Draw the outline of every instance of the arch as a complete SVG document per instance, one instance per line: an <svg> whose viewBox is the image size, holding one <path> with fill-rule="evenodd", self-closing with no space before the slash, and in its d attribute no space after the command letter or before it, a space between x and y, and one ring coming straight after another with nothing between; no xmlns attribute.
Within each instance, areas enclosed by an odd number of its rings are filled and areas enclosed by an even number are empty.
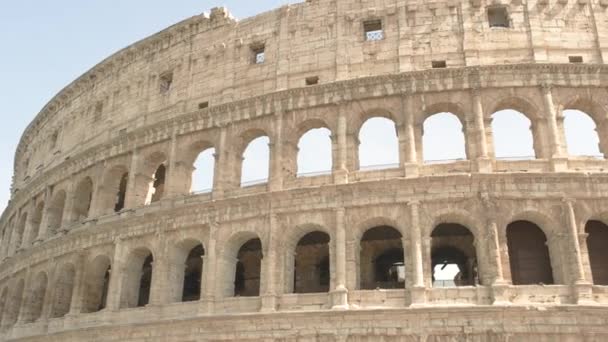
<svg viewBox="0 0 608 342"><path fill-rule="evenodd" d="M244 243L240 248L237 255L237 259L234 282L234 296L259 296L260 292L261 271L262 247L260 239L252 239Z"/></svg>
<svg viewBox="0 0 608 342"><path fill-rule="evenodd" d="M495 157L499 159L533 159L540 154L539 148L536 144L532 130L532 123L527 115L519 111L512 109L503 109L492 113L492 134Z"/></svg>
<svg viewBox="0 0 608 342"><path fill-rule="evenodd" d="M111 258L105 255L98 255L91 261L87 267L84 292L83 305L82 309L83 313L90 313L99 311L105 308L107 304L107 298L111 274Z"/></svg>
<svg viewBox="0 0 608 342"><path fill-rule="evenodd" d="M141 166L141 171L137 178L135 187L137 188L136 192L143 197L144 200L142 204L147 205L158 201L163 198L165 188L167 160L166 154L160 151L156 151L147 155Z"/></svg>
<svg viewBox="0 0 608 342"><path fill-rule="evenodd" d="M56 234L60 227L62 226L64 209L65 206L66 194L64 190L59 190L53 197L51 201L47 210L48 224L49 233L52 235Z"/></svg>
<svg viewBox="0 0 608 342"><path fill-rule="evenodd" d="M316 128L312 128L300 135L297 146L297 175L301 176L331 173L333 165L332 156L332 146L331 131L325 127L320 127Z"/></svg>
<svg viewBox="0 0 608 342"><path fill-rule="evenodd" d="M530 221L519 220L510 223L507 227L507 245L513 285L540 284L553 284L554 282L546 235L540 227Z"/></svg>
<svg viewBox="0 0 608 342"><path fill-rule="evenodd" d="M73 206L71 214L71 222L79 222L89 217L90 212L93 193L93 180L89 177L84 177L78 184L74 193L74 199Z"/></svg>
<svg viewBox="0 0 608 342"><path fill-rule="evenodd" d="M212 192L215 174L215 155L216 151L214 147L210 147L203 150L197 155L196 159L193 163L193 170L191 174L191 183L190 192L203 193Z"/></svg>
<svg viewBox="0 0 608 342"><path fill-rule="evenodd" d="M145 247L140 247L135 249L130 253L126 264L123 283L123 287L121 293L121 308L127 308L142 307L148 304L150 299L152 278L153 274L153 263L154 259L152 251Z"/></svg>
<svg viewBox="0 0 608 342"><path fill-rule="evenodd" d="M294 250L295 256L293 266L294 270L293 275L293 293L307 293L328 292L330 284L330 253L329 246L330 238L329 234L319 231L314 231L303 236L298 242Z"/></svg>
<svg viewBox="0 0 608 342"><path fill-rule="evenodd" d="M23 322L30 323L35 321L41 318L45 297L47 291L48 283L48 275L44 272L39 272L33 279L32 283L29 287L27 298L25 300L27 301L24 306L24 311L22 315Z"/></svg>
<svg viewBox="0 0 608 342"><path fill-rule="evenodd" d="M608 285L608 225L600 221L590 220L585 224L585 232L588 234L586 239L590 265L594 285Z"/></svg>
<svg viewBox="0 0 608 342"><path fill-rule="evenodd" d="M597 130L596 122L594 120L590 115L582 111L575 109L568 109L563 111L564 119L564 131L568 154L572 156L583 156L604 157L600 150L600 139Z"/></svg>
<svg viewBox="0 0 608 342"><path fill-rule="evenodd" d="M478 276L477 256L474 241L474 236L469 228L457 223L441 223L434 228L431 234L431 261L432 283L433 287L473 286L479 283Z"/></svg>
<svg viewBox="0 0 608 342"><path fill-rule="evenodd" d="M3 319L2 326L5 328L12 327L17 321L19 317L22 306L25 284L24 278L22 278L15 282L15 285L9 295L7 299L6 308Z"/></svg>
<svg viewBox="0 0 608 342"><path fill-rule="evenodd" d="M256 293L256 287L259 291L259 285L261 268L262 250L261 241L258 235L251 231L243 231L235 233L226 243L218 263L218 269L223 270L220 283L221 295L225 297L232 297L236 295L243 296ZM249 286L248 291L244 291L243 285L246 275L250 281L248 283ZM236 284L238 280L240 288L237 290ZM238 272L240 278L236 277ZM246 270L244 266L248 266Z"/></svg>
<svg viewBox="0 0 608 342"><path fill-rule="evenodd" d="M150 204L158 201L163 197L165 188L166 176L166 168L164 163L159 165L153 175L153 181L151 182L145 204Z"/></svg>
<svg viewBox="0 0 608 342"><path fill-rule="evenodd" d="M463 125L458 115L451 112L438 112L428 116L423 123L423 135L422 139L423 155L424 162L431 162L453 160L467 160L466 143L466 139L463 130Z"/></svg>
<svg viewBox="0 0 608 342"><path fill-rule="evenodd" d="M72 298L75 282L76 271L74 265L70 263L67 263L60 267L57 274L54 286L54 293L51 310L50 318L57 318L62 317L69 313L72 302Z"/></svg>
<svg viewBox="0 0 608 342"><path fill-rule="evenodd" d="M17 250L22 247L24 241L23 236L25 233L26 224L27 224L28 213L23 213L19 221L14 234L15 234L14 241L14 249Z"/></svg>
<svg viewBox="0 0 608 342"><path fill-rule="evenodd" d="M125 206L126 193L128 184L129 174L128 168L123 165L112 166L105 174L102 181L102 185L96 195L97 205L100 214L108 214L121 211Z"/></svg>
<svg viewBox="0 0 608 342"><path fill-rule="evenodd" d="M243 150L242 157L240 180L241 187L244 187L268 182L270 169L270 138L266 135L261 135L249 140L249 142Z"/></svg>
<svg viewBox="0 0 608 342"><path fill-rule="evenodd" d="M42 221L42 217L44 209L44 202L40 202L35 209L31 219L31 228L29 232L29 236L26 238L25 243L29 245L37 239L40 231L40 226Z"/></svg>
<svg viewBox="0 0 608 342"><path fill-rule="evenodd" d="M404 252L401 232L393 227L384 225L373 227L365 231L360 239L359 274L359 285L360 289L371 289L382 288L387 289L404 288L405 282Z"/></svg>
<svg viewBox="0 0 608 342"><path fill-rule="evenodd" d="M205 250L202 242L197 239L189 238L182 241L174 246L171 254L170 283L170 297L172 302L179 302L196 301L201 299L202 288L203 258L205 254Z"/></svg>
<svg viewBox="0 0 608 342"><path fill-rule="evenodd" d="M359 169L363 170L370 169L383 169L397 167L399 166L399 141L395 121L386 117L376 116L367 119L361 126L358 137L359 144L358 149Z"/></svg>

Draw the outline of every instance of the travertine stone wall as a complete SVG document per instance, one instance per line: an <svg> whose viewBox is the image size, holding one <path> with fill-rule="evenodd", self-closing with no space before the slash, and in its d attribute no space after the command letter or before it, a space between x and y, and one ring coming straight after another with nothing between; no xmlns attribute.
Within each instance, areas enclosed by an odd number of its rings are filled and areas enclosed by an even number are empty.
<svg viewBox="0 0 608 342"><path fill-rule="evenodd" d="M585 226L591 221L608 222L608 164L605 159L568 156L564 135L563 110L578 109L590 115L597 125L601 153L608 153L608 69L604 64L608 2L603 0L471 1L348 1L310 0L236 22L223 7L183 21L108 58L60 92L30 124L17 148L12 200L0 218L0 340L127 341L269 340L294 341L456 341L602 341L608 337L608 286L595 282ZM434 229L442 223L463 225L474 238L450 241L475 255L478 278L473 286L433 288L431 265ZM554 284L513 285L507 226L521 220L535 224L545 236ZM403 249L405 276L404 288L363 290L361 284L371 278L368 265L361 265L362 237L370 228L390 225L402 235L389 246ZM294 264L298 241L311 231L329 234L329 292L293 294ZM440 164L423 163L423 123L432 114L448 111L460 119L466 138L467 159ZM381 116L396 123L400 164L384 170L359 170L357 133L368 118ZM531 120L536 158L531 160L501 160L494 157L492 114L503 109L518 110ZM297 178L297 142L309 129L321 127L331 130L333 167L330 174ZM269 182L243 188L240 183L242 153L250 141L265 134L270 140ZM239 248L252 239L261 239L261 269L247 269L246 277L260 286L259 296L233 296ZM200 243L204 249L200 301L181 302L183 270L189 250ZM211 193L190 194L192 167L199 152L215 147L214 185ZM149 254L153 255L149 305L136 307L143 262ZM503 5L510 17L510 28L488 27L487 8ZM381 19L384 40L365 41L363 22ZM150 203L149 189L160 163L167 169L162 191ZM253 50L264 46L265 63L253 64ZM115 210L119 190L124 196L124 207ZM431 69L432 61L445 61L447 68ZM568 63L570 56L582 56L583 64ZM305 86L309 77L320 77L317 85ZM316 264L314 254L302 258ZM109 267L109 282L103 282Z"/></svg>

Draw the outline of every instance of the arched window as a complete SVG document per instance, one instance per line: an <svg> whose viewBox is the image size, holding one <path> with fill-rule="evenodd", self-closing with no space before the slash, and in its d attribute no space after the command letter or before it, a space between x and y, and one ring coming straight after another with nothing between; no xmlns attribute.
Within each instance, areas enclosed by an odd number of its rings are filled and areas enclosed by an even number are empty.
<svg viewBox="0 0 608 342"><path fill-rule="evenodd" d="M191 191L195 193L207 193L212 191L213 187L215 164L215 148L207 148L199 154L194 163L194 170L192 174L192 182Z"/></svg>
<svg viewBox="0 0 608 342"><path fill-rule="evenodd" d="M260 292L260 279L261 269L262 251L261 240L257 239L252 239L242 245L237 254L237 261L234 284L234 296L259 296Z"/></svg>
<svg viewBox="0 0 608 342"><path fill-rule="evenodd" d="M40 272L33 279L27 298L25 298L26 302L22 316L25 323L29 323L33 322L37 320L41 317L44 301L47 289L48 279L46 273Z"/></svg>
<svg viewBox="0 0 608 342"><path fill-rule="evenodd" d="M99 214L108 214L118 212L124 208L125 204L127 185L129 176L127 167L121 166L114 166L107 171L104 176L101 187L96 195L97 205L100 210Z"/></svg>
<svg viewBox="0 0 608 342"><path fill-rule="evenodd" d="M587 114L579 110L564 110L564 127L567 146L569 155L574 156L586 156L603 157L599 147L599 138L594 120Z"/></svg>
<svg viewBox="0 0 608 342"><path fill-rule="evenodd" d="M331 173L332 167L332 150L331 131L326 128L318 128L316 129L311 129L301 136L298 143L297 166L297 175L300 176L314 175Z"/></svg>
<svg viewBox="0 0 608 342"><path fill-rule="evenodd" d="M20 279L15 285L16 285L12 290L8 298L6 303L7 307L4 315L2 324L4 328L12 327L17 321L19 317L22 306L24 291L25 284L24 283L24 279Z"/></svg>
<svg viewBox="0 0 608 342"><path fill-rule="evenodd" d="M128 172L124 172L120 178L120 182L118 183L118 187L115 198L114 207L114 212L118 212L122 210L125 206L126 194L128 182L129 175Z"/></svg>
<svg viewBox="0 0 608 342"><path fill-rule="evenodd" d="M542 284L552 284L554 283L547 241L545 234L538 226L531 222L527 221L515 221L507 226L507 239L512 280L513 285Z"/></svg>
<svg viewBox="0 0 608 342"><path fill-rule="evenodd" d="M381 288L386 289L403 288L405 283L404 253L401 233L395 228L388 226L379 226L367 230L363 235L360 242L360 289L372 289Z"/></svg>
<svg viewBox="0 0 608 342"><path fill-rule="evenodd" d="M126 308L141 307L147 305L149 301L153 271L153 255L148 248L138 248L129 255L128 261L125 270L121 301L121 308Z"/></svg>
<svg viewBox="0 0 608 342"><path fill-rule="evenodd" d="M54 196L47 210L48 220L49 233L52 235L57 233L62 224L66 196L65 191L61 190Z"/></svg>
<svg viewBox="0 0 608 342"><path fill-rule="evenodd" d="M33 214L31 221L31 229L29 233L29 235L26 239L26 244L30 244L35 241L38 237L40 229L41 222L44 209L44 202L40 202L37 206L36 209Z"/></svg>
<svg viewBox="0 0 608 342"><path fill-rule="evenodd" d="M330 236L323 232L316 231L307 234L299 240L295 250L294 271L294 284L293 293L308 293L325 292L329 291L330 280L329 265L329 248Z"/></svg>
<svg viewBox="0 0 608 342"><path fill-rule="evenodd" d="M76 188L74 195L74 201L71 220L73 222L79 222L87 218L89 215L91 205L93 190L93 184L92 180L88 177L87 177L81 181Z"/></svg>
<svg viewBox="0 0 608 342"><path fill-rule="evenodd" d="M509 109L496 112L492 116L492 123L493 141L495 152L496 159L534 159L536 155L533 136L531 129L531 121L523 114L514 110Z"/></svg>
<svg viewBox="0 0 608 342"><path fill-rule="evenodd" d="M109 257L102 255L96 257L87 268L87 275L85 281L85 292L83 306L83 313L90 313L100 311L106 307L107 296L109 288L109 284L111 273L111 262Z"/></svg>
<svg viewBox="0 0 608 342"><path fill-rule="evenodd" d="M183 281L181 301L183 302L200 300L201 296L201 286L203 267L203 257L205 252L202 244L198 244L190 250L185 261L185 265L183 273Z"/></svg>
<svg viewBox="0 0 608 342"><path fill-rule="evenodd" d="M394 121L381 117L375 117L367 120L362 126L359 132L359 169L364 170L394 168L399 166L399 144L396 127Z"/></svg>
<svg viewBox="0 0 608 342"><path fill-rule="evenodd" d="M449 223L446 223L436 226L431 235L432 240L431 253L432 269L433 275L432 277L433 287L472 286L478 284L477 258L474 243L474 237L469 229L459 224Z"/></svg>
<svg viewBox="0 0 608 342"><path fill-rule="evenodd" d="M462 124L457 116L451 113L444 112L431 115L424 121L423 128L423 157L425 162L431 162L457 160L467 160L466 149L466 143Z"/></svg>
<svg viewBox="0 0 608 342"><path fill-rule="evenodd" d="M586 240L593 281L594 285L608 285L608 226L602 222L598 221L588 221L585 227L585 230L588 235Z"/></svg>
<svg viewBox="0 0 608 342"><path fill-rule="evenodd" d="M19 222L17 228L15 231L14 247L16 251L17 250L21 247L22 247L23 237L24 234L27 221L28 213L23 213Z"/></svg>
<svg viewBox="0 0 608 342"><path fill-rule="evenodd" d="M166 174L166 168L164 164L160 164L156 170L153 176L153 180L150 187L146 201L146 205L152 203L159 201L162 197L164 193L165 182Z"/></svg>
<svg viewBox="0 0 608 342"><path fill-rule="evenodd" d="M258 184L267 183L269 176L269 161L270 163L269 138L266 136L261 136L251 141L247 146L243 153L243 158L241 174L241 186L244 187Z"/></svg>
<svg viewBox="0 0 608 342"><path fill-rule="evenodd" d="M66 264L59 269L58 276L54 288L54 296L52 306L51 317L54 318L62 317L69 313L71 304L75 281L75 267L71 264Z"/></svg>

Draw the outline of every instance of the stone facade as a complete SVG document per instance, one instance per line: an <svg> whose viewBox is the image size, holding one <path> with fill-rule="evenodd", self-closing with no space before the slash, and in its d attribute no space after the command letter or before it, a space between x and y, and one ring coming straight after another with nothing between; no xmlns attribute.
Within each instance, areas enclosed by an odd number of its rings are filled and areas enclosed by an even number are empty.
<svg viewBox="0 0 608 342"><path fill-rule="evenodd" d="M223 7L186 20L117 53L70 84L47 105L25 131L16 152L12 199L0 219L0 339L7 341L475 341L608 341L608 255L604 252L608 231L608 164L605 159L572 157L566 153L563 110L578 109L590 115L597 125L602 153L608 153L608 68L603 64L608 48L608 2L604 0L460 1L357 1L311 0L236 22ZM431 165L422 161L423 122L438 112L452 112L461 120L466 138L466 160ZM357 153L358 133L366 119L383 116L395 122L399 143L399 166L381 170L360 170ZM535 160L502 160L494 157L492 114L503 109L516 109L532 121ZM305 132L322 126L332 131L332 173L310 177L297 177L297 142ZM270 175L267 183L240 186L242 154L249 142L262 135L270 138ZM216 148L213 192L198 194L189 192L194 159L210 147ZM459 265L461 274L455 286L434 286L433 267L448 261Z"/></svg>

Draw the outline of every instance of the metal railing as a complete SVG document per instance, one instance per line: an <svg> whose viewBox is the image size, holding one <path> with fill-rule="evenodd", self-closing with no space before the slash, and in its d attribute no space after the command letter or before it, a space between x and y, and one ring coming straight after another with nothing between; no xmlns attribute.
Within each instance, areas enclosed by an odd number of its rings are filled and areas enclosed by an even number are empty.
<svg viewBox="0 0 608 342"><path fill-rule="evenodd" d="M206 188L206 189L191 191L190 195L196 195L212 193L213 192L213 188Z"/></svg>
<svg viewBox="0 0 608 342"><path fill-rule="evenodd" d="M307 172L297 173L296 177L313 177L326 175L330 175L332 174L332 170L325 170L323 171Z"/></svg>
<svg viewBox="0 0 608 342"><path fill-rule="evenodd" d="M252 180L241 182L241 185L240 183L241 188L249 187L263 184L268 183L268 178L265 178L263 179Z"/></svg>
<svg viewBox="0 0 608 342"><path fill-rule="evenodd" d="M389 164L380 164L368 165L360 166L359 170L362 171L371 171L389 169L393 169L398 168L400 167L399 163L393 163Z"/></svg>

